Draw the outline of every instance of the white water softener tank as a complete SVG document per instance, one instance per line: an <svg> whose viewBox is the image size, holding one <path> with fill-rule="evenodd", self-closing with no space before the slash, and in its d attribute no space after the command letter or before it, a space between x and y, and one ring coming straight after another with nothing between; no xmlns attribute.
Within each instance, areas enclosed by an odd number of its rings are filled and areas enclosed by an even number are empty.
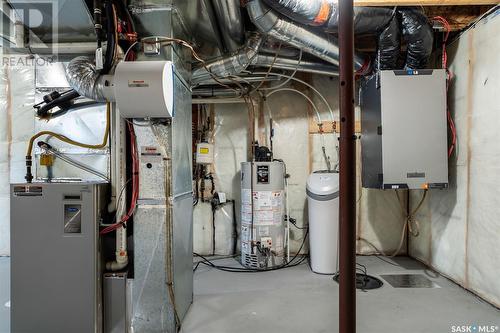
<svg viewBox="0 0 500 333"><path fill-rule="evenodd" d="M309 221L309 239L311 267L314 273L327 274L334 274L337 272L338 250L339 216L339 173L315 172L309 176L307 183L308 211Z"/></svg>
<svg viewBox="0 0 500 333"><path fill-rule="evenodd" d="M241 190L241 213L242 217L241 228L241 262L245 267L256 269L266 269L283 265L285 261L285 225L284 221L285 213L285 195L284 191L285 183L285 168L282 162L276 161L272 162L242 162Z"/></svg>

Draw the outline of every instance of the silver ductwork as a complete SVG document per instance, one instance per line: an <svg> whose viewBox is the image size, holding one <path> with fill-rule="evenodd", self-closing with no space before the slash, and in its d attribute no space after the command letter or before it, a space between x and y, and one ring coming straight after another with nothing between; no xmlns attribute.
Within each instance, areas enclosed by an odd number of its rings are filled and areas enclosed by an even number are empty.
<svg viewBox="0 0 500 333"><path fill-rule="evenodd" d="M334 76L338 76L338 67L328 64L319 62L314 62L306 60L301 60L299 63L298 59L282 57L276 57L271 55L267 55L259 54L253 60L251 65L254 66L264 67L291 71L295 71L307 73L325 75Z"/></svg>
<svg viewBox="0 0 500 333"><path fill-rule="evenodd" d="M433 31L426 16L419 8L411 7L386 8L382 7L355 7L354 12L354 29L357 34L369 33L378 35L379 48L377 62L377 69L392 69L397 68L398 57L400 52L400 39L401 33L408 44L408 50L405 68L416 69L425 68L432 52L433 40ZM273 9L296 22L307 26L320 27L329 32L338 32L338 0L262 0Z"/></svg>
<svg viewBox="0 0 500 333"><path fill-rule="evenodd" d="M229 52L234 52L244 44L245 38L242 14L241 13L240 0L206 0L211 1L217 20L219 24L223 42Z"/></svg>
<svg viewBox="0 0 500 333"><path fill-rule="evenodd" d="M197 85L201 82L212 79L213 76L220 77L225 77L238 74L245 70L251 63L254 57L256 57L263 40L260 35L253 35L248 40L245 46L231 56L217 60L207 64L206 67L201 67L193 71L192 82L193 85Z"/></svg>
<svg viewBox="0 0 500 333"><path fill-rule="evenodd" d="M256 53L260 50L247 46L235 55L220 59L208 64L207 68L201 67L194 71L192 80L193 86L216 83L213 79L213 75L220 79L230 76L237 76L250 66L270 68L284 70L293 71L332 76L338 76L338 68L327 63L315 62L293 58ZM234 79L224 82L228 84L234 83ZM206 70L209 69L210 73Z"/></svg>
<svg viewBox="0 0 500 333"><path fill-rule="evenodd" d="M88 57L80 56L70 61L66 69L66 78L71 88L72 88L82 96L98 102L114 102L114 97L111 86L112 76L108 75L100 75L93 62Z"/></svg>
<svg viewBox="0 0 500 333"><path fill-rule="evenodd" d="M294 21L304 25L321 27L330 32L338 32L338 0L263 0L265 3L278 12L290 18ZM354 29L356 33L375 33L383 29L389 22L393 16L394 12L393 8L375 7L354 7Z"/></svg>
<svg viewBox="0 0 500 333"><path fill-rule="evenodd" d="M192 91L192 95L194 96L205 97L230 97L234 98L239 97L239 93L228 89L225 89L217 87L200 87L202 88L197 88Z"/></svg>
<svg viewBox="0 0 500 333"><path fill-rule="evenodd" d="M271 9L260 0L252 0L247 4L247 8L250 18L259 31L283 42L300 49L336 66L339 66L339 48L336 39L326 33L316 32L298 24L280 17ZM355 69L358 71L366 67L363 57L355 54Z"/></svg>

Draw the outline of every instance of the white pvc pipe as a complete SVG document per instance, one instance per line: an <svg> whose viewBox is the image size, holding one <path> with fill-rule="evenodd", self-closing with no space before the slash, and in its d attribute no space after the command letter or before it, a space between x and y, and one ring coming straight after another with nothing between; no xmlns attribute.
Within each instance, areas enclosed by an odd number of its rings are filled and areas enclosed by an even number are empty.
<svg viewBox="0 0 500 333"><path fill-rule="evenodd" d="M290 260L290 215L289 200L288 185L288 181L286 178L286 174L285 177L285 197L286 203L285 201L286 206L287 224L287 261L289 264Z"/></svg>
<svg viewBox="0 0 500 333"><path fill-rule="evenodd" d="M270 73L267 75L272 76L283 77L300 83L303 84L315 92L320 98L326 106L327 107L331 117L331 121L335 121L335 119L333 111L330 105L327 100L321 92L320 93L315 87L308 83L295 77L289 75L277 73ZM254 72L253 74L262 75L267 73L261 72Z"/></svg>
<svg viewBox="0 0 500 333"><path fill-rule="evenodd" d="M322 122L321 116L317 107L310 97L298 90L290 88L280 88L282 89L275 90L270 93L266 95L266 97L270 97L275 94L275 93L288 91L289 92L294 92L303 96L312 106L314 111L315 111L317 118L318 125L319 124L323 123Z"/></svg>
<svg viewBox="0 0 500 333"><path fill-rule="evenodd" d="M111 151L115 154L115 158L111 160L115 163L112 168L115 172L113 177L115 186L114 199L117 219L119 219L125 214L126 208L126 176L125 174L126 158L120 151L125 151L122 147L126 141L125 137L126 133L125 122L120 118L119 111L114 105L114 113L116 118L112 141L115 144ZM115 253L115 260L111 262L106 263L106 269L113 271L123 270L128 264L127 239L127 230L122 227L116 230L116 231L115 238L116 236L115 244L116 248ZM118 187L123 189L121 196L122 200L118 201L119 192Z"/></svg>

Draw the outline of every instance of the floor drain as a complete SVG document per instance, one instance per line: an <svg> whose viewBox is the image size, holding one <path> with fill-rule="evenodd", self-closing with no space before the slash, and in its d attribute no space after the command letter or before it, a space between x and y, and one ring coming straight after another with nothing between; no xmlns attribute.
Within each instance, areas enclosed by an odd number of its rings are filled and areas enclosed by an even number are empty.
<svg viewBox="0 0 500 333"><path fill-rule="evenodd" d="M383 286L383 282L379 279L369 275L358 273L356 275L356 288L362 290L371 290L380 288ZM339 274L338 274L333 277L333 280L339 283Z"/></svg>
<svg viewBox="0 0 500 333"><path fill-rule="evenodd" d="M381 278L388 282L392 287L397 288L441 288L437 284L425 276L421 274L397 274L393 275L381 275Z"/></svg>

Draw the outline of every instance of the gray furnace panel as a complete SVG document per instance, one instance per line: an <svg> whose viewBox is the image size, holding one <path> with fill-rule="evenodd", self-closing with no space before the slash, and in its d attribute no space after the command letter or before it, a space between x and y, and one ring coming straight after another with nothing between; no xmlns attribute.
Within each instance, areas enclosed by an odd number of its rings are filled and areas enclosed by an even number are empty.
<svg viewBox="0 0 500 333"><path fill-rule="evenodd" d="M100 184L37 183L12 185L11 190L11 312L12 333L43 333L66 332L83 333L102 332L101 269L98 236L100 212L106 206L103 200L106 194L106 185Z"/></svg>
<svg viewBox="0 0 500 333"><path fill-rule="evenodd" d="M448 182L446 80L445 70L429 70L380 71L379 76L374 76L362 84L362 133L363 187L388 189L395 188L421 189L426 188L447 188Z"/></svg>

